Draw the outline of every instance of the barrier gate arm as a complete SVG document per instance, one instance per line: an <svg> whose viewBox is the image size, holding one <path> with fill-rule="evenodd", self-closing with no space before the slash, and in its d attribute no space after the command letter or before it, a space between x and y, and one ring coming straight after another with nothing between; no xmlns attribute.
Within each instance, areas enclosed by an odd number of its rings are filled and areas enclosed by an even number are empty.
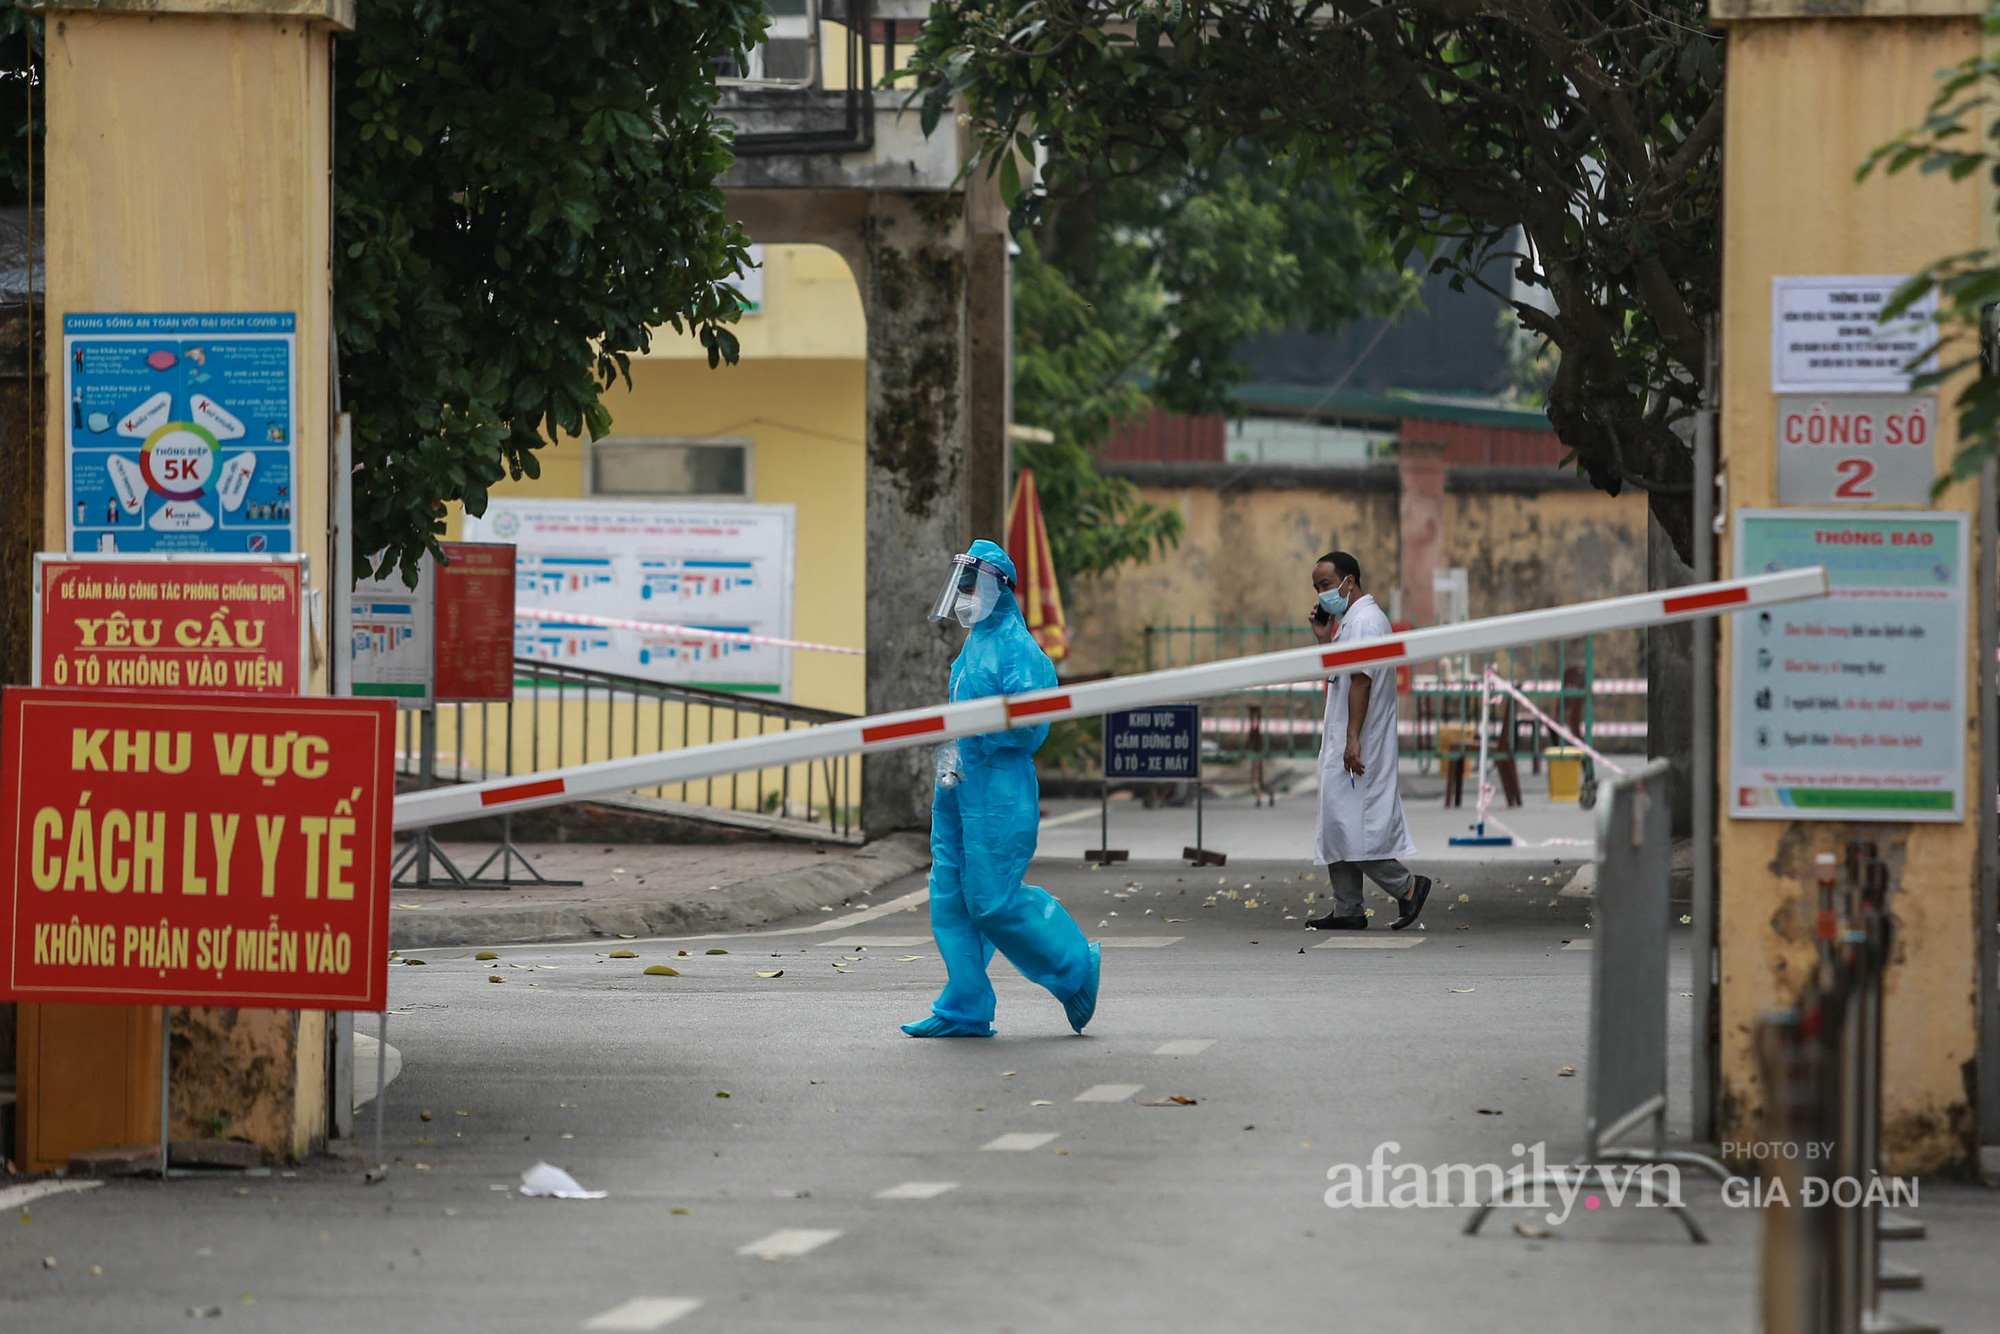
<svg viewBox="0 0 2000 1334"><path fill-rule="evenodd" d="M1377 669L1530 643L1642 628L1821 597L1829 592L1825 568L1816 567L1621 597L1417 630L1346 645L1319 645L1010 696L996 696L778 733L407 794L395 799L394 829L402 831L489 814L514 813L602 795L815 761L855 752L870 753L936 743L960 737L1289 683L1361 666Z"/></svg>

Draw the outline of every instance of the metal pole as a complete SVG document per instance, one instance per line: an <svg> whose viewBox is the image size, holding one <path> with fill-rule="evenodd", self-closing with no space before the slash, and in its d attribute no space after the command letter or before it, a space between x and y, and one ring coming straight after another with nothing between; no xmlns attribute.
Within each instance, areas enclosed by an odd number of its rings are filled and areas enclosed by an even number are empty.
<svg viewBox="0 0 2000 1334"><path fill-rule="evenodd" d="M384 1155L384 1112L386 1101L386 1039L388 1014L386 1009L379 1015L374 1127L374 1145L378 1168L387 1167Z"/></svg>
<svg viewBox="0 0 2000 1334"><path fill-rule="evenodd" d="M1861 952L1864 962L1857 1040L1860 1081L1860 1100L1857 1112L1857 1147L1858 1179L1872 1185L1880 1172L1880 1108L1882 983L1887 954L1880 889L1886 884L1885 867L1877 860L1866 867L1867 880L1859 887L1857 922L1865 937ZM1880 1201L1871 1197L1859 1212L1859 1310L1865 1322L1879 1309Z"/></svg>
<svg viewBox="0 0 2000 1334"><path fill-rule="evenodd" d="M1714 847L1717 780L1715 772L1715 633L1713 620L1705 618L1693 622L1691 801L1692 811L1691 1067L1691 1139L1704 1144L1714 1139L1714 1044L1712 1039L1717 933ZM1702 410L1696 418L1694 434L1693 577L1696 584L1714 580L1714 481L1716 454L1716 335L1712 322L1708 334Z"/></svg>
<svg viewBox="0 0 2000 1334"><path fill-rule="evenodd" d="M330 635L329 667L332 694L351 696L353 659L352 624L353 562L352 537L352 414L340 414L332 448L332 516L329 535L331 549L330 586L332 631Z"/></svg>
<svg viewBox="0 0 2000 1334"><path fill-rule="evenodd" d="M434 706L421 710L420 728L419 790L430 790L435 784L436 748L436 715ZM431 883L430 830L419 831L419 845L417 852L415 884L428 887Z"/></svg>
<svg viewBox="0 0 2000 1334"><path fill-rule="evenodd" d="M2000 571L1995 570L2000 558L2000 489L1996 489L1996 466L1989 460L1982 469L1979 491L1978 652L1980 697L1978 707L1980 785L1978 791L1980 850L1978 902L1975 937L1978 942L1978 990L1979 1012L1977 1082L1982 1157L1988 1157L2000 1143L2000 940L1995 930L2000 914L2000 818L1996 818L1996 785L2000 783L2000 721L1995 715L2000 682L1996 682L1995 646L2000 637Z"/></svg>
<svg viewBox="0 0 2000 1334"><path fill-rule="evenodd" d="M1481 837L1485 836L1486 793L1491 689L1490 662L1482 672L1480 702L1478 722L1479 734L1479 763L1476 781L1476 809L1478 816L1477 834Z"/></svg>
<svg viewBox="0 0 2000 1334"><path fill-rule="evenodd" d="M1108 778L1103 778L1100 783L1100 861L1108 861L1108 782Z"/></svg>
<svg viewBox="0 0 2000 1334"><path fill-rule="evenodd" d="M1773 1195L1761 1211L1760 1282L1761 1334L1822 1334L1824 1257L1815 1210L1802 1203L1807 1176L1802 1141L1815 1137L1818 1084L1817 1052L1796 1009L1766 1013L1758 1031L1765 1100L1766 1139L1776 1148L1798 1143L1800 1152L1792 1156L1774 1152L1766 1182L1783 1184L1783 1196Z"/></svg>
<svg viewBox="0 0 2000 1334"><path fill-rule="evenodd" d="M1100 844L1099 853L1100 863L1108 863L1108 775L1110 756L1110 724L1108 714L1102 721L1101 730L1103 751L1102 758L1103 777L1100 783Z"/></svg>
<svg viewBox="0 0 2000 1334"><path fill-rule="evenodd" d="M169 1167L169 1111L171 1032L171 1008L163 1005L161 1011L160 1135L160 1169L162 1181L167 1179Z"/></svg>

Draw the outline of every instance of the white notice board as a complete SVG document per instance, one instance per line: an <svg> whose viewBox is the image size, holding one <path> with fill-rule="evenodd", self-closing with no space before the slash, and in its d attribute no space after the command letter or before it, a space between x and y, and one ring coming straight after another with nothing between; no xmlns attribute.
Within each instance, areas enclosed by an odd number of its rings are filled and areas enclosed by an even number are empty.
<svg viewBox="0 0 2000 1334"><path fill-rule="evenodd" d="M1907 393L1913 376L1906 366L1936 341L1937 296L1935 290L1888 324L1878 323L1878 316L1906 277L1902 275L1820 275L1772 278L1772 388L1775 393L1849 392L1858 393ZM1936 369L1934 355L1919 367L1924 371Z"/></svg>
<svg viewBox="0 0 2000 1334"><path fill-rule="evenodd" d="M433 705L434 563L428 555L421 562L417 588L413 589L404 584L400 571L392 569L384 578L357 580L351 599L352 694L360 697L395 698L400 709L422 710Z"/></svg>
<svg viewBox="0 0 2000 1334"><path fill-rule="evenodd" d="M464 540L514 543L516 550L516 599L520 608L782 638L792 637L795 511L792 505L590 499L494 499L483 516L465 518ZM721 642L660 631L523 617L516 621L516 654L657 681L790 699L792 685L791 651L770 645Z"/></svg>
<svg viewBox="0 0 2000 1334"><path fill-rule="evenodd" d="M1967 703L1968 538L1964 512L1745 510L1735 515L1736 560L1739 577L1823 564L1829 572L1830 597L1733 615L1729 815L1740 818L1955 822L1965 819L1965 746Z"/></svg>

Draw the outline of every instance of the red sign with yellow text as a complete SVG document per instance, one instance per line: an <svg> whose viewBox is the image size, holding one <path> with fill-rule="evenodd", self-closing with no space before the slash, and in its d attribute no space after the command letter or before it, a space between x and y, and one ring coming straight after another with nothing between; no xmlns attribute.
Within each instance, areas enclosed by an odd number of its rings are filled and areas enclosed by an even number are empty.
<svg viewBox="0 0 2000 1334"><path fill-rule="evenodd" d="M391 701L315 697L199 696L8 687L0 711L0 866L6 867L0 941L0 1000L379 1010L386 1004L395 712Z"/></svg>
<svg viewBox="0 0 2000 1334"><path fill-rule="evenodd" d="M171 690L191 692L298 695L305 691L303 569L299 558L103 558L37 556L35 684L60 687Z"/></svg>

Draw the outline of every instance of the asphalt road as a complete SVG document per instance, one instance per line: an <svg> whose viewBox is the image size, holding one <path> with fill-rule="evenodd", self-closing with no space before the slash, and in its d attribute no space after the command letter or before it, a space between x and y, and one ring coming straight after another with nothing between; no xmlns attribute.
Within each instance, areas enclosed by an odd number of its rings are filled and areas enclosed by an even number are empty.
<svg viewBox="0 0 2000 1334"><path fill-rule="evenodd" d="M1416 947L1334 948L1300 928L1298 864L1239 865L1206 874L1162 864L1110 872L1042 862L1035 872L1108 947L1101 1007L1087 1037L1070 1036L1057 1004L997 962L999 1037L911 1041L894 1026L922 1015L942 976L922 913L888 901L921 885L915 877L875 896L884 906L861 924L820 914L750 938L624 944L639 957L612 961L607 944L502 948L490 963L451 949L392 972L391 1040L406 1062L387 1099L389 1179L364 1186L358 1160L323 1159L284 1176L123 1183L34 1202L0 1234L0 1326L9 1330L536 1331L580 1329L966 1331L1095 1330L1722 1331L1754 1328L1756 1217L1689 1177L1685 1194L1716 1243L1698 1248L1659 1210L1579 1207L1558 1227L1524 1210L1497 1215L1480 1238L1459 1236L1461 1209L1329 1209L1328 1169L1385 1151L1388 1164L1517 1163L1512 1145L1545 1141L1552 1161L1576 1151L1582 1125L1584 1052L1589 961L1583 902L1554 897L1553 866L1448 867ZM1981 1329L2000 1291L1990 1263L1994 1192L1926 1187L1932 1238L1898 1254L1926 1269L1931 1285L1895 1305ZM545 1159L609 1196L594 1201L522 1198L519 1174Z"/></svg>

